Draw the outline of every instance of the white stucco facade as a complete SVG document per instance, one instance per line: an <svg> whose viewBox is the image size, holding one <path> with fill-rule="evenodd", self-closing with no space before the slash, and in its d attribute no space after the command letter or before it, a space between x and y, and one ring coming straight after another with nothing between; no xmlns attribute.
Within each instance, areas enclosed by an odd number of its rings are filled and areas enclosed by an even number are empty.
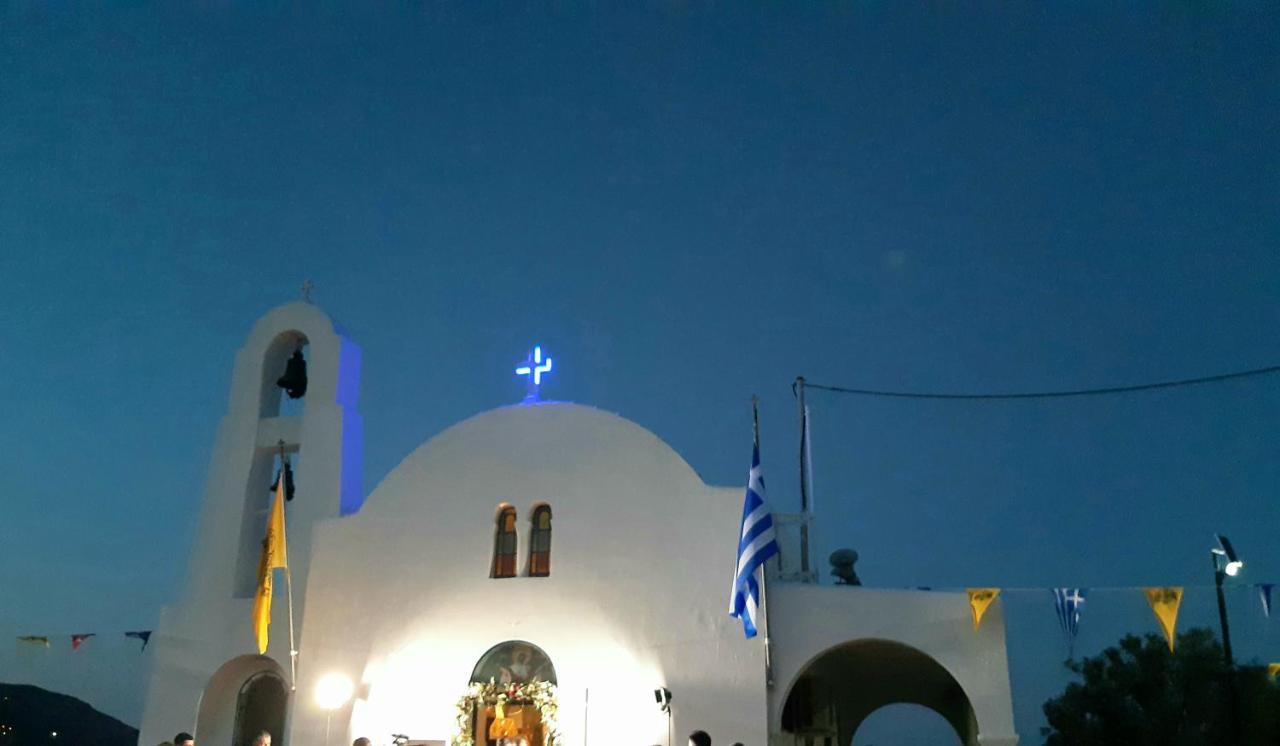
<svg viewBox="0 0 1280 746"><path fill-rule="evenodd" d="M1000 604L992 606L979 633L971 629L965 595L776 583L769 586L770 659L762 639L747 640L725 610L743 487L709 487L672 448L636 423L590 407L558 402L494 408L453 426L416 449L365 498L359 492L361 433L356 398L360 361L357 347L314 306L291 303L262 318L237 358L229 407L212 456L199 534L184 595L165 612L154 639L155 660L139 743L150 746L194 726L200 746L232 746L237 694L256 672L289 678L286 603L277 593L268 655L257 657L250 626L252 563L261 533L253 528L270 478L272 450L282 439L299 460L296 498L287 508L298 651L297 690L290 702L284 744L301 744L346 743L363 734L382 744L392 732L446 742L456 734L455 706L482 654L505 641L526 641L544 650L556 668L561 744L650 744L683 743L690 730L706 729L718 744L799 743L784 727L783 705L795 682L825 654L861 640L891 640L933 662L946 686L962 692L974 725L966 740L997 746L1015 744ZM308 341L310 385L300 417L275 417L269 391L299 331ZM518 511L518 577L491 578L495 523L501 505ZM552 508L551 571L547 577L529 577L527 544L533 508L544 503ZM311 693L320 677L336 671L358 683L355 698L331 716L314 705ZM659 686L673 692L671 722L653 701Z"/></svg>

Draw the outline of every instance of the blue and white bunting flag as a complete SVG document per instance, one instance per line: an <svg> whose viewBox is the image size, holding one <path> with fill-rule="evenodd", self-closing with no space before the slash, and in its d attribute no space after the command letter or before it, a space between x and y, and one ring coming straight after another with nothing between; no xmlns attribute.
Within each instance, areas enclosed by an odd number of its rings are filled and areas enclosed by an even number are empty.
<svg viewBox="0 0 1280 746"><path fill-rule="evenodd" d="M758 439L753 444L752 462L746 491L738 545L737 559L730 599L730 615L741 620L746 638L751 638L757 634L757 617L760 595L758 571L764 562L779 552L772 517L765 502L765 489L760 464Z"/></svg>
<svg viewBox="0 0 1280 746"><path fill-rule="evenodd" d="M1067 642L1069 657L1073 657L1074 642L1077 634L1082 607L1085 602L1086 590L1079 588L1054 588L1052 591L1054 598L1057 615Z"/></svg>
<svg viewBox="0 0 1280 746"><path fill-rule="evenodd" d="M1264 615L1268 620L1271 616L1271 609L1272 591L1275 584L1267 583L1257 585Z"/></svg>

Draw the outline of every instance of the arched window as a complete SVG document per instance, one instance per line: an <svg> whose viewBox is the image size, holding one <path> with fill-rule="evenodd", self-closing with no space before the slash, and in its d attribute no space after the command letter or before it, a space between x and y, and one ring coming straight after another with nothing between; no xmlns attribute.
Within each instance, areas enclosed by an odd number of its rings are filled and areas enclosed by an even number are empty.
<svg viewBox="0 0 1280 746"><path fill-rule="evenodd" d="M493 563L491 577L496 578L510 578L516 576L517 531L516 527L517 515L515 508L508 506L504 506L499 510L496 526Z"/></svg>
<svg viewBox="0 0 1280 746"><path fill-rule="evenodd" d="M551 527L552 515L550 506L544 504L536 507L532 515L531 523L529 576L536 577L545 577L550 575Z"/></svg>

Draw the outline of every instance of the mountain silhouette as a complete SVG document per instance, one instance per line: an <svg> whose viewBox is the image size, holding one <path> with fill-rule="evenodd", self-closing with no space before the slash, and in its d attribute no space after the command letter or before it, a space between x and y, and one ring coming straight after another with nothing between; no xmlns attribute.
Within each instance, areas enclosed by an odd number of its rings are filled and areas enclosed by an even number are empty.
<svg viewBox="0 0 1280 746"><path fill-rule="evenodd" d="M79 699L33 686L0 683L0 746L136 746L139 733L136 729L98 711Z"/></svg>

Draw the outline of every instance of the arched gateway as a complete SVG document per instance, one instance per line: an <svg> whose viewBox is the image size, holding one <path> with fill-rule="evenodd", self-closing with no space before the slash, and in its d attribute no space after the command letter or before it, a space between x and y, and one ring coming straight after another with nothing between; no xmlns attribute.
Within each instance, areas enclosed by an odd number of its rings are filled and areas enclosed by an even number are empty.
<svg viewBox="0 0 1280 746"><path fill-rule="evenodd" d="M1018 739L1013 724L1002 611L998 603L991 607L978 630L973 628L967 595L963 592L895 590L777 582L769 587L770 632L773 643L772 671L777 690L770 703L770 730L779 746L847 746L866 717L889 704L906 703L924 706L943 716L965 746L1016 746Z"/></svg>
<svg viewBox="0 0 1280 746"><path fill-rule="evenodd" d="M910 703L925 706L941 715L948 721L965 744L977 744L978 726L972 705L959 683L941 664L921 651L901 643L878 639L865 639L850 642L828 649L811 661L790 687L782 710L782 728L800 743L821 746L848 745L864 719L881 708L894 703Z"/></svg>

